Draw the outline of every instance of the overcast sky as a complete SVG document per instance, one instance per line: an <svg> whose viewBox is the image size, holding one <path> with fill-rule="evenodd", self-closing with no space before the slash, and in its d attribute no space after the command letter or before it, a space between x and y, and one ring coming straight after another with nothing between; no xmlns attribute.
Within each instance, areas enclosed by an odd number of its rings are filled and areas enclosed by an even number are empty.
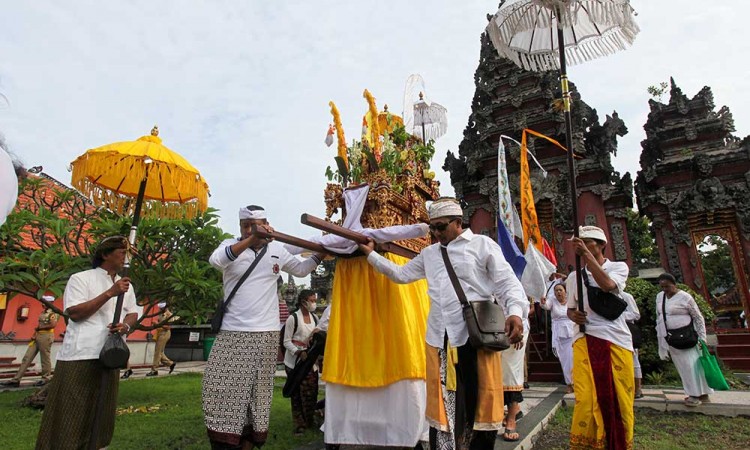
<svg viewBox="0 0 750 450"><path fill-rule="evenodd" d="M405 80L412 73L420 73L427 82L427 97L448 107L449 132L438 141L433 167L443 185L442 194L454 193L441 167L447 150L456 151L469 115L485 15L496 11L497 1L452 0L355 2L313 1L21 1L1 0L2 28L0 35L0 90L11 104L0 108L0 128L10 148L28 166L43 165L45 172L69 185L68 164L87 149L113 142L136 139L158 124L164 144L186 157L207 178L211 191L210 205L221 210L223 228L237 234L237 208L253 203L265 206L276 229L304 237L316 232L299 224L300 213L324 215L325 166L334 165L335 148L323 144L330 117L328 100L338 103L348 139L358 137L367 105L361 94L366 87L376 96L380 110L385 102L395 114L401 111ZM750 73L748 27L750 3L741 0L703 1L633 0L641 31L631 49L569 70L586 102L598 110L600 118L616 109L631 131L620 143L615 169L636 174L648 109L646 88L673 76L686 95L693 97L704 85L712 86L717 106L728 105L734 115L738 136L750 135Z"/></svg>

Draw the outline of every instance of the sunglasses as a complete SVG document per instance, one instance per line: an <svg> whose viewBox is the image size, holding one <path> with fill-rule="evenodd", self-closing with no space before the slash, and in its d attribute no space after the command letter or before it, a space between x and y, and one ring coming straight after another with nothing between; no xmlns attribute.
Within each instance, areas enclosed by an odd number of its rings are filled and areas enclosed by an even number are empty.
<svg viewBox="0 0 750 450"><path fill-rule="evenodd" d="M453 220L450 220L452 221L436 224L430 224L429 227L430 231L435 231L442 232L446 230L449 224L453 222Z"/></svg>

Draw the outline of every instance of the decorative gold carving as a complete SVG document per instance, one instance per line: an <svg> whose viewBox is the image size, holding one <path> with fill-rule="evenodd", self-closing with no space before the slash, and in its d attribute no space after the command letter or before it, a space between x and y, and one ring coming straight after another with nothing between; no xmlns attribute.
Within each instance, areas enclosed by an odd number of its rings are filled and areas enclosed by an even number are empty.
<svg viewBox="0 0 750 450"><path fill-rule="evenodd" d="M425 202L434 200L439 197L439 183L433 180L426 180L422 176L424 168L421 163L417 163L413 174L407 171L396 177L396 181L392 183L389 175L383 169L362 175L363 180L371 186L360 221L364 228L381 228L399 225L407 225L427 222L428 218ZM330 220L341 209L344 217L343 191L341 185L329 183L325 189L326 219ZM398 241L393 244L417 253L430 244L430 238L428 237Z"/></svg>

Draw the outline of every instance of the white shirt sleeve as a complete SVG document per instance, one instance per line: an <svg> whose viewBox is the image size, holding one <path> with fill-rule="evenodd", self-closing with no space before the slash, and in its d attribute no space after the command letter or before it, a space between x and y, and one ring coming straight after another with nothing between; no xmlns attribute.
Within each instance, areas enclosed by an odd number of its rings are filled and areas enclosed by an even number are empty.
<svg viewBox="0 0 750 450"><path fill-rule="evenodd" d="M367 260L377 271L385 275L394 282L401 284L405 284L413 282L426 277L424 267L424 259L421 253L404 265L400 266L373 251L368 255Z"/></svg>
<svg viewBox="0 0 750 450"><path fill-rule="evenodd" d="M290 253L287 249L282 246L280 252L280 256L282 259L281 269L294 276L300 278L307 276L320 264L321 261L315 254L308 258L301 258Z"/></svg>
<svg viewBox="0 0 750 450"><path fill-rule="evenodd" d="M88 291L85 282L79 274L75 274L70 277L65 289L63 299L64 297L64 311L67 312L68 308L84 303L90 300Z"/></svg>
<svg viewBox="0 0 750 450"><path fill-rule="evenodd" d="M326 332L327 332L329 324L330 318L331 305L328 305L325 309L316 327L316 329Z"/></svg>
<svg viewBox="0 0 750 450"><path fill-rule="evenodd" d="M291 352L292 355L296 355L299 350L297 346L292 342L294 331L294 317L296 313L292 314L287 318L284 330L284 335L283 344L287 352Z"/></svg>
<svg viewBox="0 0 750 450"><path fill-rule="evenodd" d="M633 296L628 293L623 291L621 294L622 298L626 301L627 305L627 309L623 312L623 316L626 321L638 321L640 318L640 314L639 309L635 300Z"/></svg>
<svg viewBox="0 0 750 450"><path fill-rule="evenodd" d="M215 268L223 271L228 266L235 261L237 256L231 252L231 245L240 241L229 239L221 243L218 248L214 250L212 254L209 258L209 263Z"/></svg>
<svg viewBox="0 0 750 450"><path fill-rule="evenodd" d="M127 292L125 293L123 302L122 317L124 318L125 315L135 313L140 317L142 313L142 307L137 304L135 290L132 284L131 284Z"/></svg>
<svg viewBox="0 0 750 450"><path fill-rule="evenodd" d="M693 322L693 326L698 334L699 339L705 341L706 339L706 333L705 320L701 313L696 301L691 295L685 292L686 296L686 306L691 317Z"/></svg>

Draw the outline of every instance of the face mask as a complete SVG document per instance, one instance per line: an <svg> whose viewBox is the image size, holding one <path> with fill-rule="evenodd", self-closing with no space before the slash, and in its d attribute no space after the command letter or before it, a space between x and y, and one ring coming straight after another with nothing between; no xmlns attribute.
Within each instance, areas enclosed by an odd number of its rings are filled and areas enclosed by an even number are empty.
<svg viewBox="0 0 750 450"><path fill-rule="evenodd" d="M315 311L317 306L315 302L309 302L306 307L309 312L311 312Z"/></svg>

